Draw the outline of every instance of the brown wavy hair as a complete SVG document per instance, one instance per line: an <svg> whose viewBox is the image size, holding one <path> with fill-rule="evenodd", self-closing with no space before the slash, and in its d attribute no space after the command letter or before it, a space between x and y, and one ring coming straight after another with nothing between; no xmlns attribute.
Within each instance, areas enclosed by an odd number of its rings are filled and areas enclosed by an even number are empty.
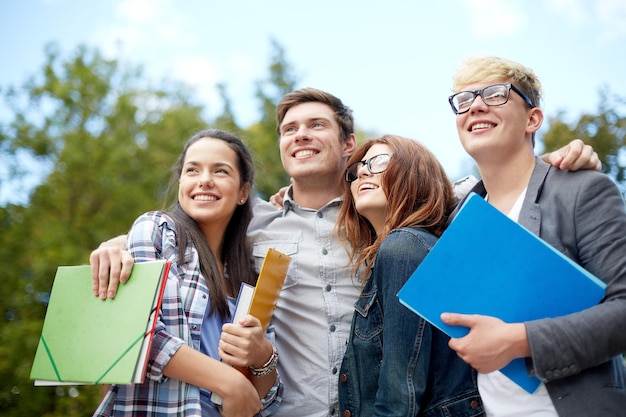
<svg viewBox="0 0 626 417"><path fill-rule="evenodd" d="M387 169L382 173L381 184L388 201L388 209L383 232L377 236L368 220L357 212L351 192L350 183L344 182L344 199L336 225L336 230L350 255L350 261L355 274L363 267L363 283L369 274L380 244L392 230L403 227L420 227L440 237L445 228L446 222L455 202L452 186L443 168L437 159L426 147L414 140L395 135L385 135L379 138L371 139L361 145L349 159L348 165L361 160L371 147L376 144L386 144L391 150L392 155Z"/></svg>

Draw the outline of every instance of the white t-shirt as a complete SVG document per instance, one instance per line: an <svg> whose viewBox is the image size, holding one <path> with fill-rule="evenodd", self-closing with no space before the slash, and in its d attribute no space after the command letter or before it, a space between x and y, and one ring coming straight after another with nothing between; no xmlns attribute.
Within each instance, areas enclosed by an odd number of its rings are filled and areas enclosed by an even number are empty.
<svg viewBox="0 0 626 417"><path fill-rule="evenodd" d="M558 417L557 413L545 386L543 382L532 395L523 389L499 371L495 371L487 374L478 374L478 384L479 392L484 404L487 417ZM526 192L525 188L507 216L517 222Z"/></svg>

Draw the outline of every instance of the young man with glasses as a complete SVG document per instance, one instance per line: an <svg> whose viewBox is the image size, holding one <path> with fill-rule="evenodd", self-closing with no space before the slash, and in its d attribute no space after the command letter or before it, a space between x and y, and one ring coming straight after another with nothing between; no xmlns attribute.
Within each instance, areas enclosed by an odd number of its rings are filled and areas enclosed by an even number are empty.
<svg viewBox="0 0 626 417"><path fill-rule="evenodd" d="M479 390L489 416L623 416L626 409L625 370L621 354L626 351L626 214L623 197L612 180L605 175L594 171L569 172L555 169L534 155L534 135L543 122L543 113L539 106L542 93L541 84L532 70L518 63L496 57L469 59L457 72L454 81L454 93L449 100L453 111L461 144L476 161L482 180L471 190L483 196L495 207L537 235L607 284L605 296L600 304L581 312L561 317L520 323L505 323L494 317L445 313L441 318L448 324L468 327L470 331L466 337L451 340L449 345L478 372ZM538 377L543 383L535 393L529 394L497 371L516 358L525 358L529 373Z"/></svg>
<svg viewBox="0 0 626 417"><path fill-rule="evenodd" d="M275 416L321 417L338 415L338 373L342 360L355 302L360 292L359 284L351 279L348 253L332 232L341 205L346 163L356 147L352 111L338 98L329 93L311 88L305 88L286 94L277 106L277 129L281 159L285 170L292 178L292 184L286 194L285 203L280 211L264 201L257 201L254 207L254 218L249 229L249 236L256 262L259 267L267 248L272 247L292 257L291 265L272 321L276 334L275 343L280 354L278 368L284 383L283 401ZM94 292L102 298L113 297L119 282L128 279L133 259L123 250L125 238L120 236L93 252L90 259L94 273ZM591 148L576 140L566 147L549 155L553 163L571 169L587 168L597 169L599 161Z"/></svg>

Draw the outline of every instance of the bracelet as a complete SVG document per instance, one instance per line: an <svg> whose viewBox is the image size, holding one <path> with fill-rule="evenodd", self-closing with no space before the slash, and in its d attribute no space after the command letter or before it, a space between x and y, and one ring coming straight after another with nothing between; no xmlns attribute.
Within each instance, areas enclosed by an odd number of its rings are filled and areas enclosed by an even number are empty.
<svg viewBox="0 0 626 417"><path fill-rule="evenodd" d="M276 368L278 361L278 352L276 346L272 345L272 354L268 361L261 367L257 368L250 366L247 368L253 376L257 377L261 377L266 376L273 372Z"/></svg>

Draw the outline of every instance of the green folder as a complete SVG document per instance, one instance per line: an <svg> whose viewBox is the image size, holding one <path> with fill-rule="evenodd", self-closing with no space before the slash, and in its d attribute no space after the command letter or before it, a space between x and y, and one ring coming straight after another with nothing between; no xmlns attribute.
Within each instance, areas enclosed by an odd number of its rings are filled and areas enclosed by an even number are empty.
<svg viewBox="0 0 626 417"><path fill-rule="evenodd" d="M93 295L90 265L58 267L54 281L39 343L29 378L35 380L35 385L96 384L124 384L141 383L145 375L148 356L170 264L162 260L135 264L128 282L121 285L114 300L102 300Z"/></svg>

